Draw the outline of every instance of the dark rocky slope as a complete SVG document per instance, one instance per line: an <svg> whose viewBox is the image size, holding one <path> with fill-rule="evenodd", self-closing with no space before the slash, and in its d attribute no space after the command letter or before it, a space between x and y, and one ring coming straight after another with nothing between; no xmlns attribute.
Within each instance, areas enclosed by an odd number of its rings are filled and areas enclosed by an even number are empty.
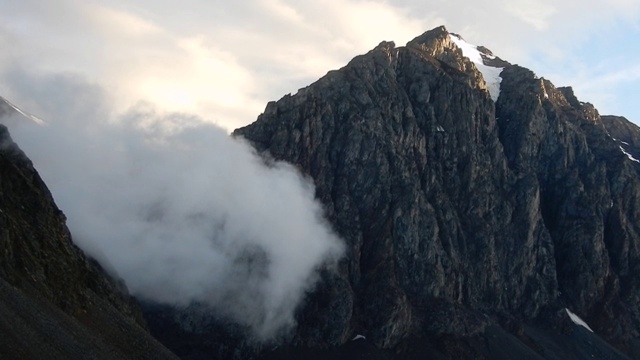
<svg viewBox="0 0 640 360"><path fill-rule="evenodd" d="M43 359L96 358L104 359L127 358L169 359L176 357L149 335L137 304L128 294L123 284L110 278L95 261L90 260L73 244L62 213L56 206L50 193L27 157L11 139L5 126L0 126L0 358ZM4 108L5 116L12 109Z"/></svg>
<svg viewBox="0 0 640 360"><path fill-rule="evenodd" d="M300 347L329 347L347 343L355 334L363 334L378 347L406 356L425 343L447 358L502 358L494 351L503 350L506 357L582 358L593 354L617 359L624 356L589 332L568 322L565 306L585 319L597 334L626 354L634 354L640 328L640 276L640 190L639 165L626 156L609 134L612 128L591 105L577 101L570 88L558 88L524 68L500 61L502 82L498 101L492 101L481 73L460 51L443 27L427 32L401 48L386 42L295 94L270 103L256 122L234 133L247 139L260 151L295 164L315 180L318 198L323 202L331 221L350 249L337 274L329 272L299 314L299 327L290 342ZM627 129L612 136L626 142ZM586 344L602 345L590 353ZM492 345L490 339L504 339Z"/></svg>
<svg viewBox="0 0 640 360"><path fill-rule="evenodd" d="M603 115L601 119L608 132L625 152L629 154L635 159L640 161L640 128L627 119L623 117L607 115Z"/></svg>

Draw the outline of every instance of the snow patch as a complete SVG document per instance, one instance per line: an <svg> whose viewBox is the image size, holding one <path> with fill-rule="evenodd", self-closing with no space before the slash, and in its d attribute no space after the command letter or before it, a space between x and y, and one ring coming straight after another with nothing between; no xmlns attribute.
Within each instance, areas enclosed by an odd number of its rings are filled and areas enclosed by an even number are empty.
<svg viewBox="0 0 640 360"><path fill-rule="evenodd" d="M502 80L500 74L503 68L501 67L486 66L483 60L483 55L490 59L494 59L496 57L492 55L483 54L479 51L477 46L468 43L458 36L450 33L450 38L462 51L464 56L474 63L476 64L477 69L481 72L493 101L496 102L500 93L500 85Z"/></svg>
<svg viewBox="0 0 640 360"><path fill-rule="evenodd" d="M632 156L631 154L624 150L625 149L621 146L619 146L620 150L631 160L635 162L640 163L640 160L637 159Z"/></svg>
<svg viewBox="0 0 640 360"><path fill-rule="evenodd" d="M362 335L359 334L355 336L352 340L353 341L355 341L361 339L366 340L366 337Z"/></svg>
<svg viewBox="0 0 640 360"><path fill-rule="evenodd" d="M588 325L585 321L584 321L578 316L572 312L567 308L565 308L565 309L571 320L571 321L580 326L582 326L591 332L593 332L593 331Z"/></svg>
<svg viewBox="0 0 640 360"><path fill-rule="evenodd" d="M4 102L10 106L12 108L23 116L35 122L36 124L41 125L46 125L45 121L33 115L25 113L19 108L4 98Z"/></svg>
<svg viewBox="0 0 640 360"><path fill-rule="evenodd" d="M610 138L611 138L615 141L626 145L629 146L629 143L616 138L613 138L608 134Z"/></svg>

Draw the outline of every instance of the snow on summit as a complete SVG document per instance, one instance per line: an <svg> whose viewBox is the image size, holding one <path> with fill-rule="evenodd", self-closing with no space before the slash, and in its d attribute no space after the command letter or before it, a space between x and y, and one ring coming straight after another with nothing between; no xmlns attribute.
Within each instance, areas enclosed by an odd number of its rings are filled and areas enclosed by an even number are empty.
<svg viewBox="0 0 640 360"><path fill-rule="evenodd" d="M495 59L495 56L481 52L476 45L469 44L458 35L454 34L449 34L450 38L462 51L464 56L476 64L477 69L481 72L486 84L491 97L494 102L496 102L499 96L501 79L500 74L503 68L504 67L489 66L484 63L484 58Z"/></svg>
<svg viewBox="0 0 640 360"><path fill-rule="evenodd" d="M1 97L0 98L0 116L2 112L1 109L3 103L7 106L15 111L19 114L28 119L32 121L38 125L46 125L45 121L37 117L36 116L25 112L15 105L6 99Z"/></svg>
<svg viewBox="0 0 640 360"><path fill-rule="evenodd" d="M632 161L639 163L640 163L640 160L639 160L634 157L629 153L621 146L619 146L620 150Z"/></svg>

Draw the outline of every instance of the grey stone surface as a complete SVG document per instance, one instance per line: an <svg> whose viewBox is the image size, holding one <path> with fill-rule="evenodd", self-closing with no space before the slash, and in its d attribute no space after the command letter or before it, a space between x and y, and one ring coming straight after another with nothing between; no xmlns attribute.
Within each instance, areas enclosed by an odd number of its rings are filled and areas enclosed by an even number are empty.
<svg viewBox="0 0 640 360"><path fill-rule="evenodd" d="M73 244L62 213L56 206L50 193L27 157L11 139L6 127L0 124L0 358L41 359L114 359L119 358L168 359L176 357L149 335L137 303L129 296L123 283L109 277L96 262L88 258Z"/></svg>
<svg viewBox="0 0 640 360"><path fill-rule="evenodd" d="M553 320L564 306L582 315L598 334L627 353L640 328L638 309L639 190L638 164L628 159L611 138L594 106L577 101L570 88L555 88L550 82L517 65L507 65L502 73L501 95L494 104L479 71L449 39L445 28L437 28L412 40L405 48L386 42L296 93L270 103L256 122L233 133L249 140L261 153L293 163L315 180L318 198L324 203L329 218L350 249L338 272L330 274L303 309L294 343L304 346L340 345L356 333L364 333L377 347L391 349L412 337L436 339L448 336L464 338L486 335L488 327L498 324L506 328L521 322L543 322L548 329L561 326ZM444 352L463 354L467 345L457 344Z"/></svg>

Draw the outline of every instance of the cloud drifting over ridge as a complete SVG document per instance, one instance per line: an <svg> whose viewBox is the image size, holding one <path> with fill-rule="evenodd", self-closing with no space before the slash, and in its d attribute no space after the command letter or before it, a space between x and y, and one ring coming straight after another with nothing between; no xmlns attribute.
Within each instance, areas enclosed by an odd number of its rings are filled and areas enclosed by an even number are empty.
<svg viewBox="0 0 640 360"><path fill-rule="evenodd" d="M76 77L59 75L30 77L23 73L11 80L14 89L25 97L32 96L42 112L50 115L46 126L33 125L24 119L10 122L12 136L32 160L52 192L57 203L65 213L75 242L82 248L124 279L133 295L144 299L181 306L197 303L252 329L258 338L267 339L294 325L294 313L305 293L313 287L318 268L337 260L344 246L324 218L322 206L314 200L314 185L289 164L278 162L266 162L240 139L233 139L222 129L195 116L158 112L151 104L140 104L123 115L115 115L110 109L107 92Z"/></svg>

